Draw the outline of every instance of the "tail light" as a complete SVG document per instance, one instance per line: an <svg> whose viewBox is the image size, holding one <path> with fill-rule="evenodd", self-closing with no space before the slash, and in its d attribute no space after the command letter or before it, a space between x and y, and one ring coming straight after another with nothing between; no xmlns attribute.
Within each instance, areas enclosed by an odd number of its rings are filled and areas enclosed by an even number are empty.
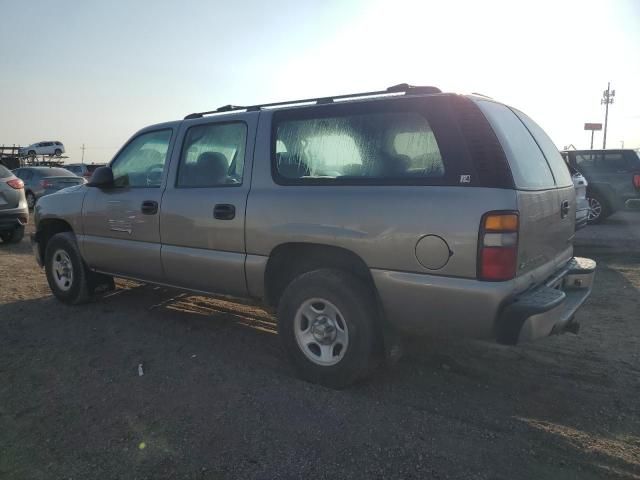
<svg viewBox="0 0 640 480"><path fill-rule="evenodd" d="M634 174L633 177L633 183L634 187L638 190L640 190L640 174Z"/></svg>
<svg viewBox="0 0 640 480"><path fill-rule="evenodd" d="M20 179L15 178L17 179L8 180L6 183L11 187L17 190L23 189L24 187L24 182Z"/></svg>
<svg viewBox="0 0 640 480"><path fill-rule="evenodd" d="M519 217L517 212L489 212L483 216L480 228L478 258L478 279L488 281L502 281L509 280L515 277L517 268L517 260Z"/></svg>
<svg viewBox="0 0 640 480"><path fill-rule="evenodd" d="M45 180L41 180L40 183L41 187L45 188L51 188L53 187L53 183L51 181L44 179Z"/></svg>

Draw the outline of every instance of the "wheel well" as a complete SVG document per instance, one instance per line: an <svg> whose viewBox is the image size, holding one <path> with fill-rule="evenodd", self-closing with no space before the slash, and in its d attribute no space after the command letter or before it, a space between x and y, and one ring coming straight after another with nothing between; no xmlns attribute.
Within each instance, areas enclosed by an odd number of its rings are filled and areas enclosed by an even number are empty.
<svg viewBox="0 0 640 480"><path fill-rule="evenodd" d="M598 195L607 208L611 211L616 208L615 201L615 194L612 190L608 185L598 185L600 184L591 185L591 184L587 186L587 191L586 195L593 194Z"/></svg>
<svg viewBox="0 0 640 480"><path fill-rule="evenodd" d="M40 255L44 260L44 255L46 250L46 246L49 240L56 234L69 231L73 232L71 225L65 221L60 219L46 219L39 222L36 237L40 251Z"/></svg>
<svg viewBox="0 0 640 480"><path fill-rule="evenodd" d="M265 272L265 298L268 304L275 307L287 286L295 278L304 273L321 268L333 268L350 272L361 279L376 293L374 284L369 269L363 260L356 254L349 250L343 248L318 244L296 243L281 244L273 250L269 258Z"/></svg>

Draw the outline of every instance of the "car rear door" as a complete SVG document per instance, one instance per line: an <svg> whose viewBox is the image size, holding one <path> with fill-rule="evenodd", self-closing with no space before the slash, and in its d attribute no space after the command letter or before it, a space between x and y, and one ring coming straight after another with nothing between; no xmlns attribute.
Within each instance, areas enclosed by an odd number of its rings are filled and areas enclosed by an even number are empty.
<svg viewBox="0 0 640 480"><path fill-rule="evenodd" d="M250 189L252 153L258 116L258 112L227 115L223 118L206 118L184 122L179 137L182 144L177 161L172 162L167 185L161 204L160 228L162 243L161 255L167 283L205 292L224 293L240 296L246 295L245 262L246 258L245 237L245 214L247 198Z"/></svg>
<svg viewBox="0 0 640 480"><path fill-rule="evenodd" d="M571 258L573 251L572 242L575 230L575 192L569 171L553 143L539 126L523 113L495 102L487 101L478 101L479 106L491 124L505 151L513 176L517 191L520 224L518 248L518 266L517 275L530 275L532 282L539 282L553 272L558 266Z"/></svg>

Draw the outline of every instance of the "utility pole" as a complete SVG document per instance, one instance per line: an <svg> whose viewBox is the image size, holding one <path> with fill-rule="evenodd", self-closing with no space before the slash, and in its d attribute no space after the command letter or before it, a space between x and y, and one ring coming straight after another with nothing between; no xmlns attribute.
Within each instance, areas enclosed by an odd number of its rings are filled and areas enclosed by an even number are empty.
<svg viewBox="0 0 640 480"><path fill-rule="evenodd" d="M611 91L610 88L610 82L608 82L607 90L604 91L602 96L601 103L605 105L605 118L603 140L603 149L606 149L607 130L608 122L608 116L609 104L614 103L615 90Z"/></svg>
<svg viewBox="0 0 640 480"><path fill-rule="evenodd" d="M82 144L81 151L82 149L82 155L81 162L83 165L84 161L84 153L86 149L85 144ZM606 135L605 133L605 137L606 139Z"/></svg>

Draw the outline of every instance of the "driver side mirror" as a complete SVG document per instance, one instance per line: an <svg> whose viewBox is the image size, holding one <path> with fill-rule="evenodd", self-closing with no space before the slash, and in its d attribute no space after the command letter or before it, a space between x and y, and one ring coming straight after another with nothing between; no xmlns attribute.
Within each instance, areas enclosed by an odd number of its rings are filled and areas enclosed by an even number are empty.
<svg viewBox="0 0 640 480"><path fill-rule="evenodd" d="M113 172L111 168L107 166L102 166L104 167L99 167L94 171L90 180L86 185L90 187L108 188L113 186L114 182Z"/></svg>

